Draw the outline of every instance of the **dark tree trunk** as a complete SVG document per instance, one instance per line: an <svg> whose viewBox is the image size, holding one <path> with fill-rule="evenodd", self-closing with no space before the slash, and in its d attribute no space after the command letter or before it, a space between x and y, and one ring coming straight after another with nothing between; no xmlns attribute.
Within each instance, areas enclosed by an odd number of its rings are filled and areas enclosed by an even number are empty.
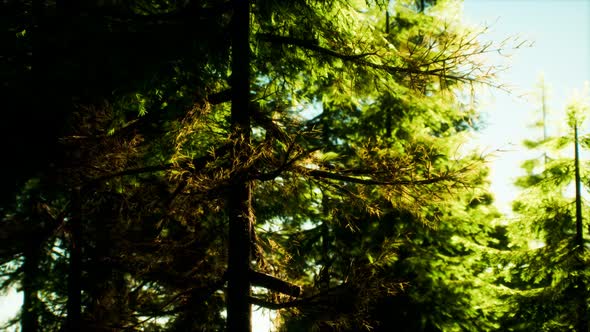
<svg viewBox="0 0 590 332"><path fill-rule="evenodd" d="M23 267L23 274L24 274L22 283L23 295L23 301L21 321L21 332L35 332L39 331L39 310L40 306L37 292L38 290L36 279L39 275L39 265L40 255L39 242L35 239L31 239L25 249Z"/></svg>
<svg viewBox="0 0 590 332"><path fill-rule="evenodd" d="M586 288L586 283L583 274L583 270L586 268L582 258L585 250L583 232L582 202L581 189L580 165L579 157L578 126L576 122L574 125L574 133L575 155L574 159L575 183L575 192L576 238L576 243L580 262L579 263L580 274L577 278L577 292L578 296L576 332L588 332L589 327L587 305L587 296L588 292Z"/></svg>
<svg viewBox="0 0 590 332"><path fill-rule="evenodd" d="M228 200L229 232L227 312L227 331L251 331L250 283L249 278L250 265L252 216L251 205L251 184L247 179L246 171L242 171L239 166L235 171ZM233 0L232 37L231 81L232 89L231 124L236 147L232 157L243 165L249 155L250 143L250 126L249 101L250 79L249 74L250 56L249 33L249 0Z"/></svg>
<svg viewBox="0 0 590 332"><path fill-rule="evenodd" d="M584 245L583 232L582 203L581 190L580 165L579 167L579 154L578 131L577 122L574 127L575 158L574 163L575 161L575 190L576 194L575 198L576 216L576 235L577 245L583 248Z"/></svg>
<svg viewBox="0 0 590 332"><path fill-rule="evenodd" d="M66 331L78 331L81 327L80 323L81 315L81 242L81 231L82 213L80 192L77 188L73 194L72 205L74 212L73 220L70 221L70 229L71 233L70 244L69 270L67 290L68 297L66 307L67 310Z"/></svg>
<svg viewBox="0 0 590 332"><path fill-rule="evenodd" d="M128 319L127 312L128 288L122 272L118 266L117 261L121 254L121 245L125 232L121 226L119 212L120 208L118 204L119 197L115 196L98 207L101 212L95 215L95 219L84 220L84 231L93 236L84 237L84 269L85 273L83 289L88 298L88 304L82 319L83 327L95 331L111 331L124 329L122 324Z"/></svg>

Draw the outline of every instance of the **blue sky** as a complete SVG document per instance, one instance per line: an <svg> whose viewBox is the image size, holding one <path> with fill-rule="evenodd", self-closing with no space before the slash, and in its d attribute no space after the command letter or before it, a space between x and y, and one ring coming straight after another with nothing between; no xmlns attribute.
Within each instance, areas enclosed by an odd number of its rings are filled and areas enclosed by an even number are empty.
<svg viewBox="0 0 590 332"><path fill-rule="evenodd" d="M488 126L478 136L478 141L485 151L490 152L498 150L491 159L491 180L497 203L504 213L510 211L510 203L519 193L512 185L515 177L522 173L518 165L531 155L519 145L526 138L533 139L541 136L541 131L529 127L539 107L538 99L535 99L533 91L542 73L550 89L548 103L549 109L553 114L549 119L554 131L564 122L558 116L564 109L567 101L575 89L582 90L585 81L590 81L590 0L467 0L464 4L464 17L469 24L490 26L490 31L482 39L500 41L515 35L522 39L533 42L533 46L512 51L508 63L511 67L500 76L501 81L510 86L511 94L495 90L478 96L480 104L479 108L484 114ZM494 62L506 62L506 58L494 53L488 60Z"/></svg>
<svg viewBox="0 0 590 332"><path fill-rule="evenodd" d="M537 106L531 101L530 94L536 84L541 73L544 73L545 80L551 87L550 109L555 113L562 111L568 98L575 89L581 89L586 81L590 81L590 0L467 0L464 4L464 15L467 22L476 25L489 25L491 29L484 39L500 41L508 37L517 35L521 38L534 42L535 46L511 52L510 67L499 79L512 87L512 95L499 91L492 91L480 96L480 110L486 114L487 127L478 136L478 141L485 151L490 152L499 149L507 152L497 152L492 160L492 188L495 193L497 201L503 211L508 211L510 202L517 194L517 190L510 185L520 172L519 166L527 154L519 145L524 138L533 138L540 133L529 128L533 112ZM0 321L20 307L20 296L0 294ZM494 54L489 61L506 61ZM263 328L262 324L257 331L267 331L268 325ZM554 116L554 125L559 125L559 118Z"/></svg>

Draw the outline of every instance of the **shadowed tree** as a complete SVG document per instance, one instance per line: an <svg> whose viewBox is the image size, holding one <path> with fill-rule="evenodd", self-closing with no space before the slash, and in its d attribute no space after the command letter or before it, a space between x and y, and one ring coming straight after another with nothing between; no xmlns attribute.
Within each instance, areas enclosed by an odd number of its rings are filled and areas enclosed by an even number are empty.
<svg viewBox="0 0 590 332"><path fill-rule="evenodd" d="M426 2L400 1L388 15L385 2L315 1L100 1L36 3L38 70L33 67L49 90L44 95L62 105L65 119L53 165L42 170L40 180L51 195L51 208L60 212L55 219L59 227L42 241L63 254L40 266L69 266L69 279L48 278L41 299L60 323L95 330L129 329L212 330L250 331L250 304L318 313L327 307L326 317L312 319L326 325L362 327L363 316L348 313L369 313L369 295L386 289L395 293L406 280L393 272L394 258L385 259L383 270L369 261L398 255L398 240L415 249L401 230L388 228L388 224L446 221L438 216L463 188L481 180L477 158L452 155L462 131L467 130L478 116L462 95L478 83L494 85L492 72L479 61L478 55L494 50L475 41L478 33L444 22L444 4L426 6ZM387 239L378 234L380 227L392 233ZM73 18L68 24L60 22L65 12ZM347 237L355 243L345 251Z"/></svg>

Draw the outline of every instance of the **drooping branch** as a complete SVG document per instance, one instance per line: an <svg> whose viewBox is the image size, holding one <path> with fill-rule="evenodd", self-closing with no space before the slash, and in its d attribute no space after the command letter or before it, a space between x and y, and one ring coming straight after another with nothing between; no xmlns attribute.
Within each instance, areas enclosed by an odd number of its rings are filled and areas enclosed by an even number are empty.
<svg viewBox="0 0 590 332"><path fill-rule="evenodd" d="M223 287L227 280L227 271L222 276L215 280L209 285L199 288L192 288L179 292L163 303L154 308L150 308L149 310L143 310L136 316L143 317L148 316L148 320L155 316L160 317L170 315L174 315L187 309L183 306L178 304L184 296L192 295L194 301L199 303L204 302L210 298L215 292ZM135 326L141 325L144 321L140 321ZM137 292L139 289L133 291Z"/></svg>
<svg viewBox="0 0 590 332"><path fill-rule="evenodd" d="M268 301L258 298L251 296L249 299L250 303L262 307L273 310L277 310L289 308L293 308L305 306L318 301L322 297L336 289L340 287L338 286L335 288L330 288L323 292L318 293L314 295L299 299L280 303Z"/></svg>
<svg viewBox="0 0 590 332"><path fill-rule="evenodd" d="M84 185L87 187L95 185L105 181L119 177L131 175L137 175L169 170L176 166L172 163L167 163L165 164L148 166L128 169L104 175L91 180ZM209 162L214 160L216 155L222 155L231 150L232 144L226 144L216 149L213 153L184 162L180 167L188 167L198 169L203 168Z"/></svg>
<svg viewBox="0 0 590 332"><path fill-rule="evenodd" d="M430 76L455 80L459 82L469 82L474 83L479 82L477 78L466 75L458 75L449 73L449 68L442 67L431 69L420 69L421 65L403 67L393 66L386 64L382 64L369 61L365 58L378 54L375 52L352 54L345 54L320 46L313 40L300 39L288 36L281 36L265 33L261 33L256 35L259 40L281 45L287 45L296 46L311 51L343 60L352 62L358 65L372 68L384 71L390 74L406 74Z"/></svg>
<svg viewBox="0 0 590 332"><path fill-rule="evenodd" d="M60 142L67 143L81 144L79 142L93 141L105 139L106 137L115 136L122 137L133 134L138 131L145 135L147 131L152 131L155 129L152 125L161 121L162 116L166 117L170 116L166 112L162 112L158 109L149 109L146 115L139 116L128 121L119 127L111 129L108 133L106 131L96 135L71 135L60 138ZM220 91L203 96L197 96L193 102L195 104L204 104L217 105L231 101L231 89L225 89Z"/></svg>
<svg viewBox="0 0 590 332"><path fill-rule="evenodd" d="M313 295L290 301L278 303L265 300L251 296L249 299L250 303L254 304L258 306L274 310L315 305L329 305L335 301L344 300L348 300L349 292L348 284L347 283L333 287L328 288Z"/></svg>
<svg viewBox="0 0 590 332"><path fill-rule="evenodd" d="M336 180L346 182L368 185L389 185L393 186L398 185L424 185L437 183L443 181L454 180L454 178L447 174L423 179L413 180L381 180L369 177L357 177L346 175L342 173L314 169L310 169L303 167L298 167L303 173L315 178L319 178Z"/></svg>
<svg viewBox="0 0 590 332"><path fill-rule="evenodd" d="M294 144L291 144L287 150L286 155L284 162L279 165L276 169L266 173L255 174L254 179L261 181L269 181L274 179L281 175L285 171L287 170L298 161L316 151L322 148L314 148L298 154L290 158L289 157L290 153L294 148Z"/></svg>
<svg viewBox="0 0 590 332"><path fill-rule="evenodd" d="M356 54L344 54L322 47L317 44L315 40L308 40L302 39L286 36L281 36L270 34L265 33L261 33L256 36L262 41L264 41L277 44L297 46L305 49L317 52L321 54L327 55L338 58L344 60L357 60L371 55L375 55L377 53L373 52Z"/></svg>
<svg viewBox="0 0 590 332"><path fill-rule="evenodd" d="M253 286L258 286L263 287L273 291L296 297L301 294L301 287L282 280L270 275L255 271L250 270L250 280Z"/></svg>
<svg viewBox="0 0 590 332"><path fill-rule="evenodd" d="M282 309L299 307L306 304L310 302L308 298L286 302L280 303L272 302L263 300L259 298L254 297L250 297L249 300L252 304L265 308L273 310L278 310Z"/></svg>
<svg viewBox="0 0 590 332"><path fill-rule="evenodd" d="M87 183L86 186L90 186L112 179L124 176L133 175L137 175L162 171L171 169L174 165L168 162L167 164L148 166L128 169L104 175L94 179Z"/></svg>

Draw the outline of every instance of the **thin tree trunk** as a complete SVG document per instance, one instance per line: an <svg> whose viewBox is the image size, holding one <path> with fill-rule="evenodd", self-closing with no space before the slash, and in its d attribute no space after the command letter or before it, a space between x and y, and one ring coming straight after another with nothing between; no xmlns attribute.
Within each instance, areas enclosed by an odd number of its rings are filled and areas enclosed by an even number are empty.
<svg viewBox="0 0 590 332"><path fill-rule="evenodd" d="M72 204L74 211L74 216L70 223L71 234L70 245L69 270L67 290L68 295L66 307L67 311L66 331L78 331L81 326L80 324L81 314L81 231L82 213L79 188L77 188L73 194Z"/></svg>
<svg viewBox="0 0 590 332"><path fill-rule="evenodd" d="M582 215L581 179L580 177L579 154L578 127L577 123L574 124L575 164L575 204L576 226L576 242L577 248L580 253L580 261L584 251L583 222ZM577 308L577 316L576 330L579 332L588 332L589 325L588 327L587 298L587 291L583 275L580 273L578 277L577 285L579 297L579 302ZM585 266L581 260L579 263L580 272L584 272Z"/></svg>
<svg viewBox="0 0 590 332"><path fill-rule="evenodd" d="M579 161L579 153L578 130L577 122L574 126L574 132L575 154L575 193L576 233L576 241L579 246L583 247L584 243L583 234L582 205L581 188L581 183Z"/></svg>
<svg viewBox="0 0 590 332"><path fill-rule="evenodd" d="M244 171L236 170L228 199L229 229L227 311L227 330L233 332L247 332L251 331L250 283L249 278L250 267L252 215L251 204L251 185ZM251 126L250 122L249 103L250 79L249 75L250 57L249 34L249 0L233 0L232 37L231 81L232 89L231 124L236 146L232 157L243 165L249 155Z"/></svg>
<svg viewBox="0 0 590 332"><path fill-rule="evenodd" d="M24 274L22 283L23 293L23 301L21 321L21 332L35 332L39 331L38 311L40 306L37 292L38 290L36 279L39 274L39 262L40 256L39 247L39 243L35 237L28 244L24 254L23 273Z"/></svg>
<svg viewBox="0 0 590 332"><path fill-rule="evenodd" d="M321 240L322 248L321 259L322 265L319 276L319 286L320 292L324 292L328 290L330 286L330 282L331 276L330 277L331 259L329 253L331 252L330 237L330 231L328 223L332 215L329 208L329 199L326 192L322 191L322 216L323 220L321 224ZM328 135L324 134L324 141L326 145L329 140Z"/></svg>
<svg viewBox="0 0 590 332"><path fill-rule="evenodd" d="M392 106L393 104L392 99L390 94L386 95L387 107L385 110L385 132L386 138L392 138L392 131L393 111ZM389 6L387 6L385 11L386 13L386 18L385 33L389 38L390 30L390 21Z"/></svg>
<svg viewBox="0 0 590 332"><path fill-rule="evenodd" d="M543 78L542 85L542 114L543 136L543 141L547 140L548 136L547 129L547 116L546 95L546 87ZM548 162L548 156L546 152L545 151L543 155L544 165L546 166Z"/></svg>

